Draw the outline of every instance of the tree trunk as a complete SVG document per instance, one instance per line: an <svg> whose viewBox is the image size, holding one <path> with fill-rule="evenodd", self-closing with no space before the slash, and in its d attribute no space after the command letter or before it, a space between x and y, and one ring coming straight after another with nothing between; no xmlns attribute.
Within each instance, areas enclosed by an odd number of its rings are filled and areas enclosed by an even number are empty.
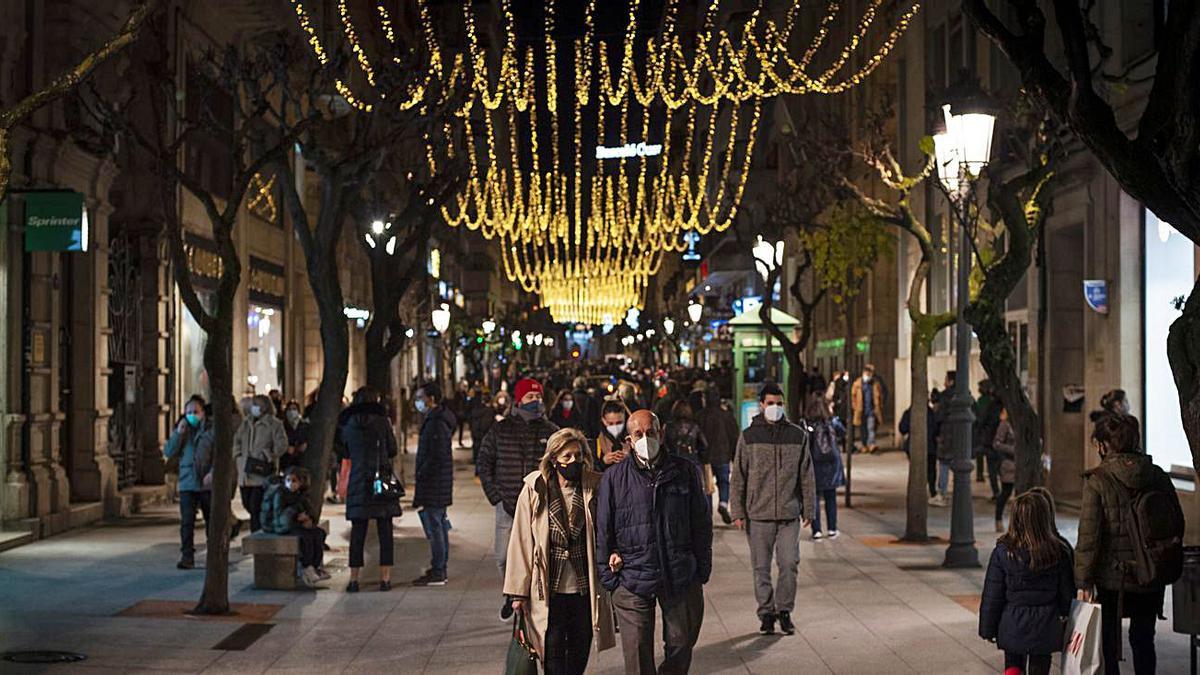
<svg viewBox="0 0 1200 675"><path fill-rule="evenodd" d="M310 283L318 309L323 359L323 370L314 411L310 417L310 425L305 465L314 478L310 490L310 499L319 516L324 500L324 490L328 483L324 478L329 472L337 422L348 377L349 337L343 308L344 302L335 260L323 251L307 257L307 268Z"/></svg>
<svg viewBox="0 0 1200 675"><path fill-rule="evenodd" d="M928 358L931 352L933 335L925 336L914 323L910 355L910 382L911 391L908 472L906 503L906 525L902 541L917 542L928 542L928 407L929 403L928 380Z"/></svg>
<svg viewBox="0 0 1200 675"><path fill-rule="evenodd" d="M1200 279L1199 277L1183 308L1182 314L1171 324L1167 344L1167 353L1178 392L1182 424L1191 450L1194 467L1200 466Z"/></svg>
<svg viewBox="0 0 1200 675"><path fill-rule="evenodd" d="M234 399L231 352L232 340L233 298L220 299L216 318L219 325L216 331L207 332L203 358L210 382L215 436L214 442L211 521L205 523L207 532L206 547L205 579L201 597L193 612L197 614L226 614L230 612L228 584L231 514L231 503L237 478L232 449L233 442Z"/></svg>

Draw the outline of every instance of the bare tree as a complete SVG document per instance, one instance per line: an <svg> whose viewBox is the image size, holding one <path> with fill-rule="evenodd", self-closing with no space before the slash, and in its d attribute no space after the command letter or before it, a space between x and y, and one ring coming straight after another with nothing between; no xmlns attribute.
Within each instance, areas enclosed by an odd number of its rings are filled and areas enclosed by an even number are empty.
<svg viewBox="0 0 1200 675"><path fill-rule="evenodd" d="M73 68L62 74L42 90L32 93L8 108L0 108L0 203L5 198L11 173L11 165L9 155L9 135L14 127L43 106L55 100L74 89L91 75L97 67L135 41L142 26L157 4L159 0L145 0L136 5L116 35L100 47L84 56Z"/></svg>
<svg viewBox="0 0 1200 675"><path fill-rule="evenodd" d="M1132 136L1119 123L1113 106L1096 88L1097 80L1109 78L1103 69L1110 50L1097 42L1100 34L1089 16L1097 3L1072 0L1053 0L1054 21L1062 51L1051 54L1046 34L1047 19L1038 0L1002 0L1015 16L1015 25L1008 25L981 0L964 0L963 7L977 27L1003 51L1019 72L1025 90L1037 106L1071 129L1127 192L1193 242L1200 244L1200 126L1200 2L1171 2L1164 22L1150 95ZM1178 390L1183 426L1190 445L1194 466L1200 466L1200 296L1200 278L1171 328L1166 349ZM1066 63L1065 72L1055 65L1055 61Z"/></svg>

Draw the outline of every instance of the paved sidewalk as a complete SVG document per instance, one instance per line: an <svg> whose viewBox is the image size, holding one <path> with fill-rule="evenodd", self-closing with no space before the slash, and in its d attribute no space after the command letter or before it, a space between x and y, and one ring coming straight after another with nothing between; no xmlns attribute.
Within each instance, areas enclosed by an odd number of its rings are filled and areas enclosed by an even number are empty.
<svg viewBox="0 0 1200 675"><path fill-rule="evenodd" d="M338 506L325 508L332 521L332 581L321 591L276 592L252 590L252 561L232 553L230 588L232 602L279 604L268 632L241 651L214 648L243 625L238 621L114 616L145 599L195 601L202 585L203 571L177 572L178 516L170 508L41 541L0 554L0 649L64 649L89 655L81 665L52 667L53 672L203 672L500 673L510 630L498 620L500 579L492 558L492 513L465 462L456 472L456 501L452 509L450 584L443 588L413 588L402 582L387 595L368 588L356 595L344 594L347 525ZM802 542L796 636L758 636L747 547L742 533L718 524L714 545L714 575L706 590L706 617L692 670L699 673L997 673L1003 660L995 648L976 637L976 607L984 570L941 570L942 546L898 546L891 543L903 526L903 454L855 457L855 509L839 511L843 536L834 541ZM415 512L398 521L399 556L393 579L404 582L417 576L429 557ZM1160 674L1187 672L1186 638L1171 633L1169 622L1159 623ZM980 560L986 562L992 540L990 504L976 499ZM589 673L620 673L620 647L593 658ZM946 536L948 509L931 509L931 533ZM0 663L0 673L49 671ZM1060 516L1063 530L1073 537L1074 522Z"/></svg>

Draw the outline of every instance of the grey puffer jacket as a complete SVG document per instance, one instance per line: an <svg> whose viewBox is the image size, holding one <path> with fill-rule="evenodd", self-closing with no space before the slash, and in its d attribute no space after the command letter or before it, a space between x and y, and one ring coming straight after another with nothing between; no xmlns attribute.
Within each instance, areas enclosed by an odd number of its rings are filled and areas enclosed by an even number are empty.
<svg viewBox="0 0 1200 675"><path fill-rule="evenodd" d="M805 429L786 420L769 424L761 414L755 417L739 439L731 473L730 513L735 520L746 519L754 521L785 521L800 518L810 520L814 517L816 504L815 477L809 443L809 436Z"/></svg>

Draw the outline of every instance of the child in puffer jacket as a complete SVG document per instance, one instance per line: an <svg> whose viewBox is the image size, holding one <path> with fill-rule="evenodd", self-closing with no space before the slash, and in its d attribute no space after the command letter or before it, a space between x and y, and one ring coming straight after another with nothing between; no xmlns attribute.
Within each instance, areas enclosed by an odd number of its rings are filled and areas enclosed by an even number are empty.
<svg viewBox="0 0 1200 675"><path fill-rule="evenodd" d="M270 520L264 524L277 534L287 534L299 537L300 549L299 561L302 571L300 578L307 587L315 587L320 581L329 579L330 575L323 569L323 555L326 532L317 526L312 516L313 511L303 494L310 484L310 475L306 468L291 465L286 474L282 485L268 491L265 499L271 503L264 505L264 515L271 515Z"/></svg>
<svg viewBox="0 0 1200 675"><path fill-rule="evenodd" d="M1049 673L1053 653L1063 649L1064 626L1075 594L1071 548L1057 533L1050 501L1042 494L1027 492L1014 499L1008 532L999 539L988 565L980 610L979 633L982 638L993 641L1005 652L1005 675L1045 675Z"/></svg>

